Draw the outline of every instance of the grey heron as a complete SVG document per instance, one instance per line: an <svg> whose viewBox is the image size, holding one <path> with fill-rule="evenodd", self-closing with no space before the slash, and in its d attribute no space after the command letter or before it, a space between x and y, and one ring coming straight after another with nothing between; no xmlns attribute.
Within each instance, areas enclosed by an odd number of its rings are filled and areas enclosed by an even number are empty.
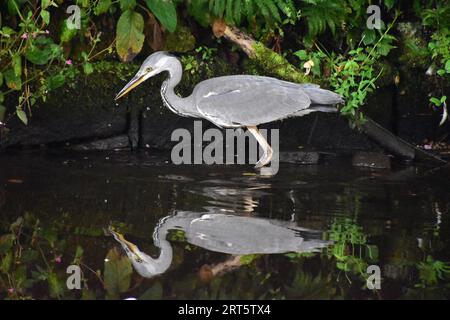
<svg viewBox="0 0 450 320"><path fill-rule="evenodd" d="M173 250L171 244L166 238L170 230L181 230L185 232L186 242L211 251L235 255L260 254L271 254L293 252L316 252L330 245L330 241L322 240L322 232L303 228L293 223L279 220L217 213L212 210L206 213L180 211L173 215L162 218L154 229L153 240L156 247L160 248L159 257L154 258L140 251L136 245L128 241L119 233L110 228L110 232L123 248L135 269L141 276L149 278L162 274L170 267L173 256Z"/></svg>
<svg viewBox="0 0 450 320"><path fill-rule="evenodd" d="M269 77L248 75L235 75L211 78L201 82L196 85L191 95L185 98L179 97L174 90L181 80L183 70L180 61L174 56L166 52L155 52L145 60L137 73L116 96L116 100L122 97L144 81L164 71L168 71L169 77L163 83L161 89L162 100L165 106L175 113L181 116L205 119L222 128L233 128L246 127L252 134L263 149L263 155L256 164L256 168L261 168L270 162L273 154L272 148L264 137L258 130L257 126L266 123L291 117L302 116L316 111L329 112L337 111L336 105L343 102L342 96L313 84L298 84Z"/></svg>

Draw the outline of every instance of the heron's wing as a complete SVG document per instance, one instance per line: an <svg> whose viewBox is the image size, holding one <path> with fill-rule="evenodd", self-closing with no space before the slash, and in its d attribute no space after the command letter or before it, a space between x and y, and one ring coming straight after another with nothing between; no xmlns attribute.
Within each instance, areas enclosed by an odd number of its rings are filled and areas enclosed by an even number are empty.
<svg viewBox="0 0 450 320"><path fill-rule="evenodd" d="M196 86L193 94L198 111L207 119L218 125L226 127L228 126L255 125L274 121L298 114L300 111L305 110L310 106L311 100L300 86L273 78L252 76L229 76L214 78L202 82Z"/></svg>

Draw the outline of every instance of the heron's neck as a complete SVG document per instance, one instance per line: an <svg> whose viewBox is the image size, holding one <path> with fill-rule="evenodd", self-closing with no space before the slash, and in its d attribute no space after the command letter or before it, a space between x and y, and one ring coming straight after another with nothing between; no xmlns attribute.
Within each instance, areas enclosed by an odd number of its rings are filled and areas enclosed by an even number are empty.
<svg viewBox="0 0 450 320"><path fill-rule="evenodd" d="M180 83L182 76L182 68L181 64L177 59L177 63L171 66L171 68L167 70L169 73L168 79L163 82L161 89L161 94L164 105L169 108L173 112L182 116L192 116L193 108L190 97L186 98L182 98L175 93L175 87Z"/></svg>
<svg viewBox="0 0 450 320"><path fill-rule="evenodd" d="M148 266L152 269L152 275L163 274L170 266L172 262L173 256L173 250L171 244L165 239L159 242L160 253L159 257L155 259L151 258L151 266Z"/></svg>

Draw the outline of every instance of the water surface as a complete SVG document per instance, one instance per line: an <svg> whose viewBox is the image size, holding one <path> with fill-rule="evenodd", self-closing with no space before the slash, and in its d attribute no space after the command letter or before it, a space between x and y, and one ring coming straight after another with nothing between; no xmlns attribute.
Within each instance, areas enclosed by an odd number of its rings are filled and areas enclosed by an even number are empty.
<svg viewBox="0 0 450 320"><path fill-rule="evenodd" d="M273 177L256 176L251 166L173 166L165 154L129 153L59 153L46 151L26 154L9 154L0 156L0 255L3 266L0 273L0 298L125 298L180 299L185 298L298 299L321 298L329 299L450 298L449 266L444 263L450 260L450 175L449 170L396 164L392 170L371 171L354 168L346 157L329 157L316 166L280 165L279 173ZM158 246L167 239L172 252L162 273L146 279L133 269L121 246L107 230L111 225L150 257L157 258L160 253ZM71 264L81 265L83 273L82 290L67 290L65 268ZM381 290L367 289L367 268L372 264L381 269Z"/></svg>

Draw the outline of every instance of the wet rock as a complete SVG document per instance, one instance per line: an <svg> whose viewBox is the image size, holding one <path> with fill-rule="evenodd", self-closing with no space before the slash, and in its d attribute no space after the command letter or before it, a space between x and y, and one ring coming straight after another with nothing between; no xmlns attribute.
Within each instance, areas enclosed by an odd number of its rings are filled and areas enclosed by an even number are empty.
<svg viewBox="0 0 450 320"><path fill-rule="evenodd" d="M81 144L76 145L70 148L77 151L101 150L103 151L108 150L114 150L130 148L130 141L128 136L124 135L114 137L105 139L97 140L92 142Z"/></svg>
<svg viewBox="0 0 450 320"><path fill-rule="evenodd" d="M385 155L380 153L370 152L356 152L353 156L352 161L352 165L358 167L364 167L378 169L391 169L391 161L389 157Z"/></svg>
<svg viewBox="0 0 450 320"><path fill-rule="evenodd" d="M285 163L302 164L307 165L318 164L320 157L319 153L315 152L314 152L293 151L295 152L280 152L280 162Z"/></svg>
<svg viewBox="0 0 450 320"><path fill-rule="evenodd" d="M70 141L107 138L121 134L127 131L128 123L127 115L128 111L127 107L118 106L114 100L114 94L123 86L123 82L116 75L103 72L96 72L87 77L81 76L72 83L50 93L45 103L39 100L33 108L32 116L29 116L29 123L26 127L16 116L7 122L5 128L0 135L0 148L15 146L28 146L63 143ZM11 98L7 105L9 110L13 110L16 102Z"/></svg>

